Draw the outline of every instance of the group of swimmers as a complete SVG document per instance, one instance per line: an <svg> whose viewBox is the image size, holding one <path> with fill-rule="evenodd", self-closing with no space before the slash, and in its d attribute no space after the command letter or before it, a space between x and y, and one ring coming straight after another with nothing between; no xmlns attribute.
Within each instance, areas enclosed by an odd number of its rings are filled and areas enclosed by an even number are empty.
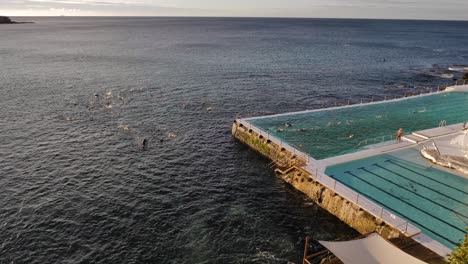
<svg viewBox="0 0 468 264"><path fill-rule="evenodd" d="M403 135L403 129L401 128L399 128L397 132L396 140L397 144L399 142L401 142L401 138ZM285 123L284 126L286 127L290 127L293 125L290 123ZM297 131L303 132L307 130L303 128L301 128L297 130ZM283 132L283 129L281 128L277 128L277 132ZM349 138L353 138L354 136L352 133L349 137ZM465 129L466 122L464 123L464 127Z"/></svg>

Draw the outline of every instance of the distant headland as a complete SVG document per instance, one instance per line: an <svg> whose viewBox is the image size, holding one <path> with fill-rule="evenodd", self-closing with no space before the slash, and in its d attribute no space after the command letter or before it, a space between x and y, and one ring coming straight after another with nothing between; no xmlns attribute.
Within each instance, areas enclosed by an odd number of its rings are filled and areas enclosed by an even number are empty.
<svg viewBox="0 0 468 264"><path fill-rule="evenodd" d="M17 22L13 21L8 17L4 16L0 16L0 24L18 24L31 23L35 23L33 22Z"/></svg>

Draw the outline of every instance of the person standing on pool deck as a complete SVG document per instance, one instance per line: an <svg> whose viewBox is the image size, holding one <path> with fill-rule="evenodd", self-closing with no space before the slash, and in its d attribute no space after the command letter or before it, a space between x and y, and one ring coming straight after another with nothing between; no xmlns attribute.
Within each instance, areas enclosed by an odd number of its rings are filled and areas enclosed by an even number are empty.
<svg viewBox="0 0 468 264"><path fill-rule="evenodd" d="M401 141L401 138L403 134L403 130L404 129L400 128L399 129L397 132L397 137L396 141L399 142Z"/></svg>

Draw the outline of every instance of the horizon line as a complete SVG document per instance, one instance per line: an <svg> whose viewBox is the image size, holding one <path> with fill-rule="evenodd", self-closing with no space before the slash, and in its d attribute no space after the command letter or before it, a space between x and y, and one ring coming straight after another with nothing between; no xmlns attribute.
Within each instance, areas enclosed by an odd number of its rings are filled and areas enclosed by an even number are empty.
<svg viewBox="0 0 468 264"><path fill-rule="evenodd" d="M464 22L468 22L468 18L464 20L452 19L426 19L422 18L418 19L406 18L374 18L364 17L360 18L356 17L307 17L285 16L284 17L278 16L199 16L195 15L191 16L169 15L162 16L154 15L156 16L122 15L92 15L86 16L64 15L35 15L19 16L11 15L13 16L0 15L0 16L13 17L40 17L61 18L65 17L72 18L106 17L110 18L114 17L115 18L255 18L259 19L263 18L272 19L324 19L337 20L341 19L345 20L381 20L412 21L443 21Z"/></svg>

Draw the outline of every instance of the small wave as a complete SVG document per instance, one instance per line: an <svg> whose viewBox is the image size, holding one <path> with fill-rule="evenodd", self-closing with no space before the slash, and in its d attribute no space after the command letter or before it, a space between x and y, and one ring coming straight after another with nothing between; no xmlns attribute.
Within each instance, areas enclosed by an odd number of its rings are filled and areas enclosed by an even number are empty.
<svg viewBox="0 0 468 264"><path fill-rule="evenodd" d="M261 261L268 260L279 261L280 259L275 256L274 253L273 253L269 251L261 251L261 250L257 248L257 252L254 256L254 261Z"/></svg>
<svg viewBox="0 0 468 264"><path fill-rule="evenodd" d="M448 70L458 72L468 72L468 67L464 66L451 66L453 67L449 67Z"/></svg>
<svg viewBox="0 0 468 264"><path fill-rule="evenodd" d="M441 74L440 77L448 79L450 79L454 78L454 75L452 74Z"/></svg>
<svg viewBox="0 0 468 264"><path fill-rule="evenodd" d="M108 99L112 98L112 91L107 91L105 94L105 98Z"/></svg>
<svg viewBox="0 0 468 264"><path fill-rule="evenodd" d="M129 130L129 125L120 124L119 123L118 128L122 128L120 129L127 131Z"/></svg>

